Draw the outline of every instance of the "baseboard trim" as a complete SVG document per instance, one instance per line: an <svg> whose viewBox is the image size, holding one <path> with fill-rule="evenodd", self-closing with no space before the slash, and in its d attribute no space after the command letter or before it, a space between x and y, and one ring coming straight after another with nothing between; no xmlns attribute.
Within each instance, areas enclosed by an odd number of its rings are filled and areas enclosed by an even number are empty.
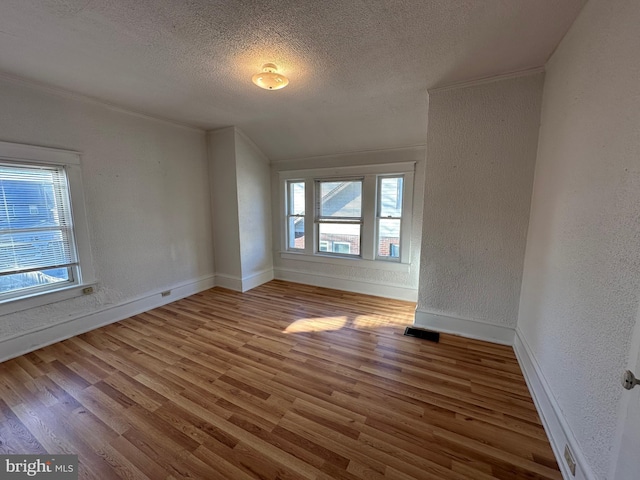
<svg viewBox="0 0 640 480"><path fill-rule="evenodd" d="M475 339L512 346L515 332L513 328L490 324L473 320L465 319L427 312L420 310L416 310L414 320L415 326L440 332L454 334L469 338Z"/></svg>
<svg viewBox="0 0 640 480"><path fill-rule="evenodd" d="M565 419L559 406L534 356L521 331L517 328L514 340L514 350L533 400L543 424L564 479L569 480L595 480L596 478L589 466L586 459ZM565 444L569 446L576 462L576 476L572 475L568 468L564 459L564 452Z"/></svg>
<svg viewBox="0 0 640 480"><path fill-rule="evenodd" d="M117 305L111 306L89 313L70 318L54 324L18 334L8 338L0 340L0 362L25 354L43 347L124 319L161 306L208 289L215 286L215 277L211 275L151 293ZM172 290L168 296L162 297L161 291Z"/></svg>
<svg viewBox="0 0 640 480"><path fill-rule="evenodd" d="M274 271L271 267L271 269L264 270L248 276L244 276L241 281L241 291L245 292L270 281L274 279Z"/></svg>
<svg viewBox="0 0 640 480"><path fill-rule="evenodd" d="M304 272L297 270L282 268L274 268L275 279L310 285L341 290L388 298L415 302L417 299L417 289L382 284L349 279L321 274Z"/></svg>
<svg viewBox="0 0 640 480"><path fill-rule="evenodd" d="M224 274L215 274L215 285L221 287L240 292L245 292L274 279L274 269L268 269L246 276L242 277Z"/></svg>
<svg viewBox="0 0 640 480"><path fill-rule="evenodd" d="M221 287L240 292L242 292L242 279L237 276L222 274L215 274L215 285Z"/></svg>

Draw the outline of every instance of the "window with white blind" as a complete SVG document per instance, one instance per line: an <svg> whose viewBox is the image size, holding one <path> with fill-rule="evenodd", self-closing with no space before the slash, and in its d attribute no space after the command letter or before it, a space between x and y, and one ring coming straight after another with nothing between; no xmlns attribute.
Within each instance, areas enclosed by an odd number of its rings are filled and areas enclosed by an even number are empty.
<svg viewBox="0 0 640 480"><path fill-rule="evenodd" d="M0 295L11 295L22 290L55 288L60 283L74 283L77 273L78 264L76 255L67 179L64 167L46 166L27 166L4 164L0 163Z"/></svg>
<svg viewBox="0 0 640 480"><path fill-rule="evenodd" d="M32 298L39 295L85 286L92 273L89 265L84 273L81 268L81 257L87 260L90 252L81 190L78 153L0 142L0 304ZM74 221L76 206L84 223L80 229L80 236L83 244L80 250ZM72 204L72 193L81 199ZM36 305L31 302L22 306L28 308ZM80 191L72 192L74 186Z"/></svg>

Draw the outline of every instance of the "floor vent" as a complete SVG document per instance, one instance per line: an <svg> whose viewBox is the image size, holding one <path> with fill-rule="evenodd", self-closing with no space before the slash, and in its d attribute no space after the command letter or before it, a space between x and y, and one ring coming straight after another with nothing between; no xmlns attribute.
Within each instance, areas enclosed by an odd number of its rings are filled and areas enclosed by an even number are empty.
<svg viewBox="0 0 640 480"><path fill-rule="evenodd" d="M406 327L404 334L406 336L410 336L424 339L435 342L439 342L439 336L440 336L439 332L435 332L426 330L419 329L411 327Z"/></svg>

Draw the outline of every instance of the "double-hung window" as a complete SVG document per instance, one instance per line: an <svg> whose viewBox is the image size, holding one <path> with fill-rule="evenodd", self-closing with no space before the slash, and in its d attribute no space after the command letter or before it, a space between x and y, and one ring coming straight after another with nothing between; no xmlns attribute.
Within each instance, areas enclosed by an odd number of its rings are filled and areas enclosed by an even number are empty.
<svg viewBox="0 0 640 480"><path fill-rule="evenodd" d="M377 249L376 256L380 259L397 259L400 257L402 217L403 205L403 188L404 178L401 174L392 176L379 176L377 188L377 213L376 222L377 242L376 240Z"/></svg>
<svg viewBox="0 0 640 480"><path fill-rule="evenodd" d="M361 251L362 226L363 222L362 209L362 195L363 179L329 180L315 180L316 202L315 219L318 242L320 252L329 252L341 255L359 256Z"/></svg>
<svg viewBox="0 0 640 480"><path fill-rule="evenodd" d="M283 187L283 255L294 254L286 258L314 261L329 261L329 257L334 257L333 263L348 260L372 261L384 268L393 268L392 263L410 264L410 237L413 189L413 179L415 163L406 163L279 172Z"/></svg>
<svg viewBox="0 0 640 480"><path fill-rule="evenodd" d="M12 303L13 311L47 302L36 302L22 303L22 307L15 308L14 301L29 299L48 293L84 286L93 276L89 259L90 252L82 196L78 153L0 142L0 304L5 305ZM77 201L72 203L72 189L75 185ZM74 220L74 216L81 219L79 229ZM49 301L54 301L72 296L67 294ZM81 272L81 259L86 261L82 264L85 269Z"/></svg>
<svg viewBox="0 0 640 480"><path fill-rule="evenodd" d="M305 181L287 181L287 230L288 234L287 241L287 249L294 250L304 251L305 247Z"/></svg>
<svg viewBox="0 0 640 480"><path fill-rule="evenodd" d="M73 281L77 276L78 263L76 255L67 179L64 168L59 166L40 166L4 164L0 163L0 294L10 294L20 290L38 288L43 289L56 284Z"/></svg>

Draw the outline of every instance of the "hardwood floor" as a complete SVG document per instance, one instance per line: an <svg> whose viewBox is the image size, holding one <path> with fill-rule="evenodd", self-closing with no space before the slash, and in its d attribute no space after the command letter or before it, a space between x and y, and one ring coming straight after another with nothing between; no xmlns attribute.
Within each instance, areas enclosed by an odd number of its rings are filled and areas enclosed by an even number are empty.
<svg viewBox="0 0 640 480"><path fill-rule="evenodd" d="M0 364L0 453L78 453L82 479L355 479L558 479L562 478L511 348L443 334L438 344L402 335L412 321L415 304L277 281L273 281L244 294L216 288Z"/></svg>

